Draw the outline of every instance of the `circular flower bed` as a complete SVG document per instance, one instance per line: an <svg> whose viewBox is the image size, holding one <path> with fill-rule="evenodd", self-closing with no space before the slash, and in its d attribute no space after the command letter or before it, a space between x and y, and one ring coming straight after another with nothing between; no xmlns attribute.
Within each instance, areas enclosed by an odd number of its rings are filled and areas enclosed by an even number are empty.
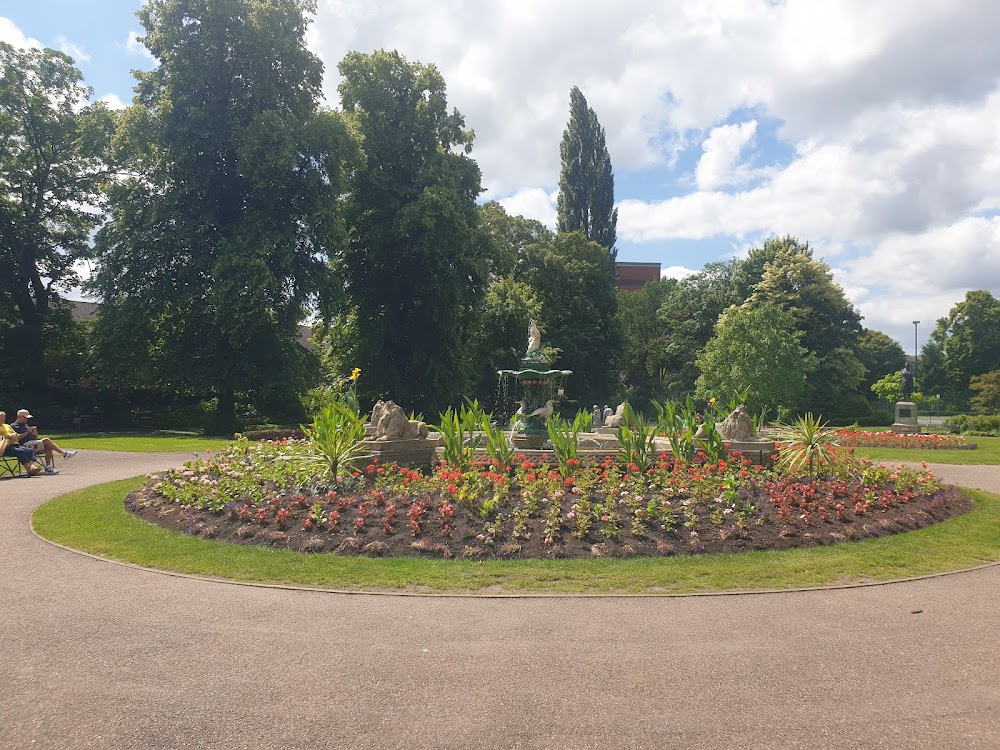
<svg viewBox="0 0 1000 750"><path fill-rule="evenodd" d="M518 455L509 467L494 460L471 461L464 468L440 463L427 472L374 462L337 480L317 481L307 463L298 460L309 448L302 440L254 443L242 440L211 456L178 469L150 476L147 485L127 498L127 508L141 518L184 533L242 544L264 545L302 551L383 556L430 556L444 558L533 558L695 554L813 546L865 539L916 529L968 510L973 504L958 490L941 486L927 469L885 466L843 455L826 475L791 476L751 464L736 454L711 463L702 458L687 466L662 453L647 469L609 458L593 464L572 460L561 469Z"/></svg>

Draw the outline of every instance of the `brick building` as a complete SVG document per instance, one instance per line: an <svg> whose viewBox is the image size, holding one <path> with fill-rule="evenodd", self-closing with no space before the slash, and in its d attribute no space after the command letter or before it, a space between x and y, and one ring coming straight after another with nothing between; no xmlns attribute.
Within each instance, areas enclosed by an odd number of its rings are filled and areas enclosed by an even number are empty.
<svg viewBox="0 0 1000 750"><path fill-rule="evenodd" d="M628 291L635 291L641 289L647 282L660 279L661 271L661 263L625 262L616 261L615 272L619 288Z"/></svg>

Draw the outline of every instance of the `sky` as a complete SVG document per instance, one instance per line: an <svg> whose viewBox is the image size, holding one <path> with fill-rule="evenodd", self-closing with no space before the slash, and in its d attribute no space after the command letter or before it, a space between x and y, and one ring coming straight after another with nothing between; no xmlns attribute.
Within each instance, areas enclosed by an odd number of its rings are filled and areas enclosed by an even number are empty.
<svg viewBox="0 0 1000 750"><path fill-rule="evenodd" d="M789 234L810 245L864 317L863 325L895 337L908 353L925 342L935 323L971 290L986 289L1000 299L1000 39L1000 4L994 0L617 0L510 0L494 3L469 0L319 0L307 43L325 62L325 103L337 107L337 64L349 50L398 49L409 61L436 65L447 83L449 104L460 111L477 136L472 154L483 171L484 200L499 200L509 211L555 225L560 139L568 119L570 87L579 86L604 128L615 175L619 261L661 262L665 274L680 278L712 262L740 256L769 237ZM19 46L38 45L64 50L74 58L97 98L119 107L131 101L134 70L155 64L140 42L143 31L135 16L140 0L0 0L0 39Z"/></svg>

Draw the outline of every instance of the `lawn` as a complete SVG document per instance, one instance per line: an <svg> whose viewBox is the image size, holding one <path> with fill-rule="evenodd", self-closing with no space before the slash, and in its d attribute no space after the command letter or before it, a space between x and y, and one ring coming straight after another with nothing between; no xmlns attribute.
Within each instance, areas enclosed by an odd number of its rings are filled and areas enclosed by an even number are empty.
<svg viewBox="0 0 1000 750"><path fill-rule="evenodd" d="M60 447L72 449L141 452L149 453L162 452L205 451L221 449L228 441L221 437L179 432L157 431L148 432L76 432L44 435L55 441Z"/></svg>
<svg viewBox="0 0 1000 750"><path fill-rule="evenodd" d="M425 592L461 592L594 594L613 593L675 594L752 590L789 589L836 584L881 581L961 569L1000 560L1000 496L977 491L968 491L977 506L969 513L919 530L872 540L805 549L749 553L625 559L468 561L409 558L371 559L242 546L182 535L141 521L125 510L122 498L147 480L138 478L101 485L66 495L38 508L32 518L33 528L46 539L104 557L151 568L251 582L350 590Z"/></svg>
<svg viewBox="0 0 1000 750"><path fill-rule="evenodd" d="M855 448L855 456L867 457L873 460L892 463L907 462L920 462L969 465L1000 465L1000 437L987 437L967 436L967 442L976 444L977 448L973 450L888 448Z"/></svg>

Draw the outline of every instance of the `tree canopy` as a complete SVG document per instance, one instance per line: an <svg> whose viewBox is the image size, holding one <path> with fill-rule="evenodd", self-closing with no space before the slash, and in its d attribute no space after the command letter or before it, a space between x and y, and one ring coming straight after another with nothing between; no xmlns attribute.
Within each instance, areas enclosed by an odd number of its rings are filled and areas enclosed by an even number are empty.
<svg viewBox="0 0 1000 750"><path fill-rule="evenodd" d="M218 396L218 429L232 429L236 394L294 393L301 386L306 354L297 344L298 326L328 284L326 258L343 234L337 204L345 189L346 169L359 161L355 136L337 114L317 111L323 64L305 47L306 14L315 10L310 0L217 0L211 3L153 0L137 13L146 33L143 41L159 64L150 72L137 72L136 96L116 136L117 151L130 173L110 190L110 221L97 235L98 272L93 285L104 304L95 332L105 377L127 385L153 386Z"/></svg>
<svg viewBox="0 0 1000 750"><path fill-rule="evenodd" d="M557 204L559 232L581 231L586 238L614 253L618 210L614 206L614 181L611 162L605 142L605 133L593 109L589 107L583 94L574 86L570 93L570 117L560 145L561 166Z"/></svg>
<svg viewBox="0 0 1000 750"><path fill-rule="evenodd" d="M343 79L339 89L344 111L353 118L364 141L366 168L355 173L348 202L350 241L339 268L344 278L346 305L335 324L344 328L344 366L361 368L366 373L359 389L368 399L391 397L404 405L418 404L432 413L463 399L471 382L466 341L475 324L488 273L488 237L480 226L475 200L482 191L479 167L469 156L474 138L457 109L448 110L445 82L435 66L406 61L398 52L377 51L371 54L349 53L338 66Z"/></svg>
<svg viewBox="0 0 1000 750"><path fill-rule="evenodd" d="M967 399L970 394L970 384L973 377L1000 369L1000 303L986 289L967 292L964 300L955 305L944 318L939 319L931 338L941 349L946 361L946 366L951 387L960 398Z"/></svg>
<svg viewBox="0 0 1000 750"><path fill-rule="evenodd" d="M25 386L25 378L45 382L47 375L43 350L53 337L50 310L59 291L66 291L79 280L73 264L89 253L89 235L101 220L102 184L107 176L106 149L113 126L113 117L104 104L86 105L92 91L82 84L82 75L67 55L50 49L17 49L0 41L0 267L0 314L14 326L0 328L0 337L5 349L17 350L21 366L11 371L10 379ZM69 319L64 314L60 325L66 325Z"/></svg>
<svg viewBox="0 0 1000 750"><path fill-rule="evenodd" d="M696 363L701 373L697 380L696 396L706 401L713 397L725 401L734 393L748 391L746 405L751 412L758 413L766 410L773 417L785 418L802 404L807 377L816 364L816 358L800 344L803 334L797 330L794 315L775 304L763 303L752 307L730 307L719 319L714 335L698 356Z"/></svg>

